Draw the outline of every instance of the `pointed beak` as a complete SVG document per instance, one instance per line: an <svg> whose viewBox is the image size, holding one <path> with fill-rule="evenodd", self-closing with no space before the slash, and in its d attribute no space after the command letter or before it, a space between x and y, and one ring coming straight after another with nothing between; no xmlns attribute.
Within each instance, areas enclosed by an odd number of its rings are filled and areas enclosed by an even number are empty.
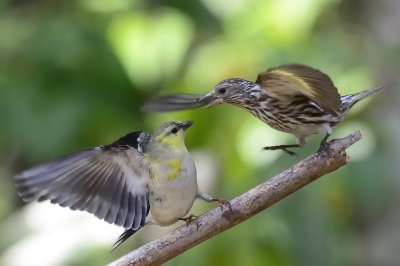
<svg viewBox="0 0 400 266"><path fill-rule="evenodd" d="M180 123L179 127L182 128L185 132L193 123L193 121L184 121Z"/></svg>
<svg viewBox="0 0 400 266"><path fill-rule="evenodd" d="M206 94L197 101L207 106L204 108L208 108L218 104L222 103L222 99L215 97L215 95L213 91L210 92Z"/></svg>

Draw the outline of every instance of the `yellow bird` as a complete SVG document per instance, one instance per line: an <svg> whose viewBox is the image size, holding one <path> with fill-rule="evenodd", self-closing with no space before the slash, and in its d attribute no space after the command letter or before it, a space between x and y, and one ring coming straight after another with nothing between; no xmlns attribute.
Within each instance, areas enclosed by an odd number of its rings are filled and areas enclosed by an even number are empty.
<svg viewBox="0 0 400 266"><path fill-rule="evenodd" d="M109 223L124 227L126 229L114 245L113 250L126 240L146 224L157 224L163 226L171 225L178 220L190 221L193 216L186 217L197 197L208 202L217 201L230 207L229 203L223 199L215 199L200 191L197 182L196 168L194 162L185 145L184 140L185 131L192 125L191 121L183 122L173 121L162 124L152 135L148 133L139 131L130 133L111 144L88 149L70 154L45 164L34 167L15 176L16 187L24 201L40 201L49 200L53 203L76 210L86 211Z"/></svg>

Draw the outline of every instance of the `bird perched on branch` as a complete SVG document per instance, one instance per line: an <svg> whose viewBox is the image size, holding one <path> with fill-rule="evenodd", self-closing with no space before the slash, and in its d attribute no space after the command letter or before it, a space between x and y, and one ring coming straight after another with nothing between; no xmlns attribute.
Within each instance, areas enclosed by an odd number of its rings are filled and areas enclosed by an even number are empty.
<svg viewBox="0 0 400 266"><path fill-rule="evenodd" d="M146 224L157 224L163 226L171 225L178 220L190 221L193 216L185 217L191 208L196 198L202 199L208 202L217 201L230 207L229 202L222 199L215 199L200 191L197 182L195 163L186 148L184 141L185 132L193 123L189 121L185 122L172 121L163 124L152 134L138 131L130 133L111 144L88 149L70 154L50 162L25 171L15 176L16 187L24 201L40 201L49 200L53 203L76 210L86 211L109 223L124 227L126 229L114 245L113 250Z"/></svg>
<svg viewBox="0 0 400 266"><path fill-rule="evenodd" d="M306 138L314 134L322 133L326 134L321 143L320 148L325 148L327 138L332 134L332 128L339 123L353 105L361 100L383 88L379 86L350 95L340 96L330 77L319 70L301 64L292 64L271 68L258 75L255 82L237 78L226 79L217 84L210 92L204 95L200 94L179 94L156 97L143 105L142 110L156 112L165 111L172 111L190 109L202 106L210 107L222 103L228 103L245 109L274 129L292 134L296 137L298 143L294 144L263 147L267 150L282 150L291 155L296 154L287 148L303 147L306 142Z"/></svg>

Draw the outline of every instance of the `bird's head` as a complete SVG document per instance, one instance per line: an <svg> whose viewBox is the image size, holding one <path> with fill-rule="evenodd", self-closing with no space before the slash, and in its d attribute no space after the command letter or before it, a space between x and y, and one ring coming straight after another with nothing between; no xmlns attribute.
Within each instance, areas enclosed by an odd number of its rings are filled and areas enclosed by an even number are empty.
<svg viewBox="0 0 400 266"><path fill-rule="evenodd" d="M184 143L184 139L185 131L194 123L191 121L185 121L181 122L177 121L170 121L163 124L155 131L151 140L151 144L153 148L158 148L167 149L172 152L172 151L179 150L184 147L185 147Z"/></svg>
<svg viewBox="0 0 400 266"><path fill-rule="evenodd" d="M230 78L220 82L214 87L212 91L201 97L198 101L206 105L206 108L225 102L241 106L245 105L245 101L251 100L250 97L252 90L257 89L259 90L260 88L258 84L239 78Z"/></svg>

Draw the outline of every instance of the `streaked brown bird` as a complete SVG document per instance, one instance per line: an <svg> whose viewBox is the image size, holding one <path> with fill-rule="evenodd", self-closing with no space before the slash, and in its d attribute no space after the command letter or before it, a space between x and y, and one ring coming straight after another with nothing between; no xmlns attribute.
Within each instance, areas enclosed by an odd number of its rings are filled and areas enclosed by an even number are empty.
<svg viewBox="0 0 400 266"><path fill-rule="evenodd" d="M179 94L156 97L143 105L142 110L154 112L175 111L196 108L202 106L210 107L225 102L245 109L274 129L292 134L298 139L296 144L270 146L263 148L269 150L282 150L291 155L296 154L287 148L303 147L306 142L306 138L314 134L322 133L326 134L321 142L320 149L325 147L327 139L332 133L332 128L339 123L355 103L382 89L382 86L377 86L370 89L349 95L341 96L329 76L318 70L311 67L299 64L292 64L271 68L259 75L254 83L240 78L229 78L220 82L208 93L204 95L196 94Z"/></svg>

